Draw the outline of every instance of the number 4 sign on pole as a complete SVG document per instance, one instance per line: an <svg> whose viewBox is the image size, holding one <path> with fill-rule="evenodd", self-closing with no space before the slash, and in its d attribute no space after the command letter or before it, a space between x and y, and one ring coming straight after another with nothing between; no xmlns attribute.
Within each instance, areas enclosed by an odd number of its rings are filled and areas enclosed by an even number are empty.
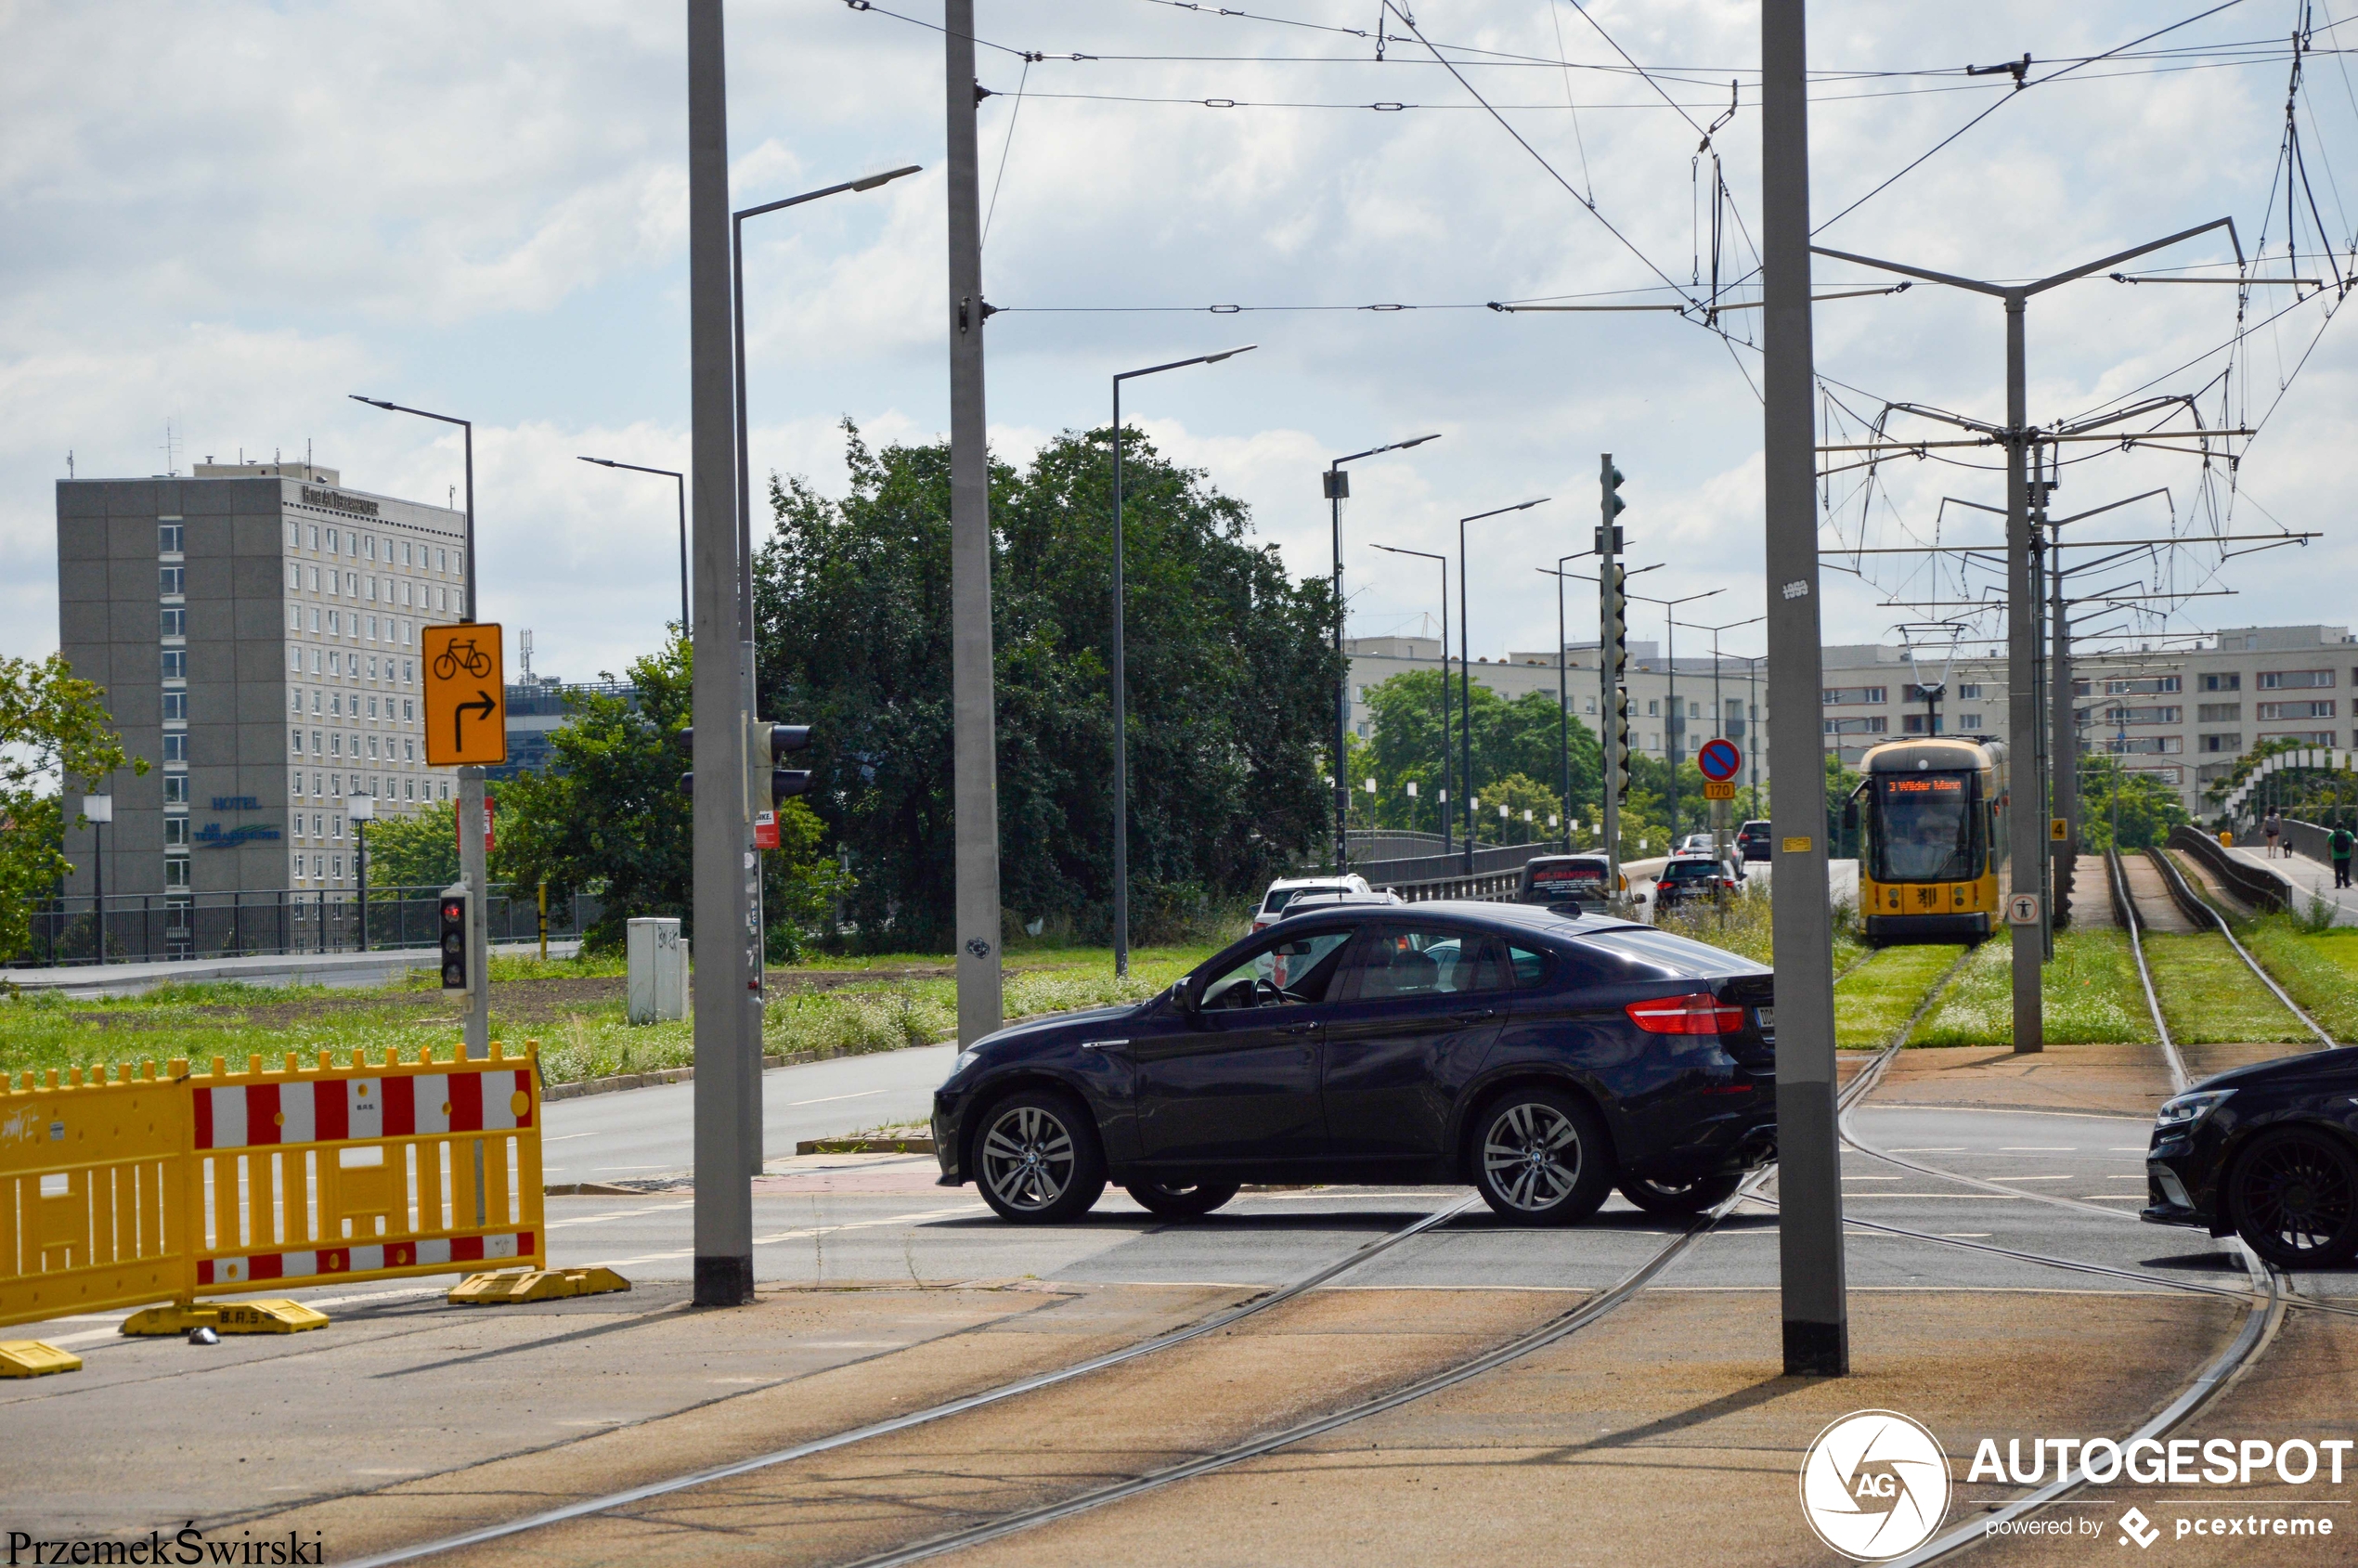
<svg viewBox="0 0 2358 1568"><path fill-rule="evenodd" d="M498 765L507 761L501 626L498 623L473 623L421 628L426 758L434 766Z"/></svg>

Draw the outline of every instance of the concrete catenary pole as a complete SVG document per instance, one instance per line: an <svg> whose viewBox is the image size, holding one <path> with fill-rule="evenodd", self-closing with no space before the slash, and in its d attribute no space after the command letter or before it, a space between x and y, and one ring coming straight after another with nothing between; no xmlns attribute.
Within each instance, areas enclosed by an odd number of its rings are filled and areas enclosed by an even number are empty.
<svg viewBox="0 0 2358 1568"><path fill-rule="evenodd" d="M2078 753L2068 616L2056 531L2049 525L2048 549L2052 651L2049 665L2050 685L2048 710L2051 727L2050 749L2054 815L2066 821L2066 837L2051 846L2055 859L2054 925L2067 922L2074 897L2080 810L2078 784ZM2045 525L2051 482L2044 482L2041 490L2039 525Z"/></svg>
<svg viewBox="0 0 2358 1568"><path fill-rule="evenodd" d="M743 1118L746 1017L745 850L745 782L735 499L723 9L721 0L687 0L689 118L691 352L693 593L693 911L695 924L693 1300L700 1306L734 1306L751 1300L753 1288L749 1164Z"/></svg>
<svg viewBox="0 0 2358 1568"><path fill-rule="evenodd" d="M952 640L954 725L955 914L959 1040L968 1043L998 1029L1003 1021L1000 883L995 778L995 711L983 330L986 308L981 286L974 0L945 0L945 24L952 465Z"/></svg>
<svg viewBox="0 0 2358 1568"><path fill-rule="evenodd" d="M1762 44L1765 512L1771 815L1773 841L1772 916L1777 956L1775 1007L1783 1367L1791 1376L1848 1374L1846 1289L1835 1119L1834 1043L1820 688L1810 266L1805 8L1802 0L1762 0Z"/></svg>
<svg viewBox="0 0 2358 1568"><path fill-rule="evenodd" d="M2041 702L2037 680L2041 630L2028 501L2025 293L2011 290L2005 294L2008 607L2010 891L2015 895L2041 891L2047 863L2046 800L2037 764ZM2042 899L2031 922L2011 925L2013 1035L2016 1054L2043 1052L2042 982L2045 904Z"/></svg>

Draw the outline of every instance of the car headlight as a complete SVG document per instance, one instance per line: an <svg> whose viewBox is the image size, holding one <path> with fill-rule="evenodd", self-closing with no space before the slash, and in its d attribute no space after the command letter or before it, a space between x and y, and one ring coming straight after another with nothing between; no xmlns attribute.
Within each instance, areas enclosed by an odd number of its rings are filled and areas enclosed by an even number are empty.
<svg viewBox="0 0 2358 1568"><path fill-rule="evenodd" d="M2203 1120L2235 1092L2231 1090L2199 1091L2175 1096L2158 1108L2156 1130L2189 1130Z"/></svg>
<svg viewBox="0 0 2358 1568"><path fill-rule="evenodd" d="M978 1047L969 1047L960 1051L954 1059L951 1078L954 1078L964 1073L979 1059L980 1052Z"/></svg>

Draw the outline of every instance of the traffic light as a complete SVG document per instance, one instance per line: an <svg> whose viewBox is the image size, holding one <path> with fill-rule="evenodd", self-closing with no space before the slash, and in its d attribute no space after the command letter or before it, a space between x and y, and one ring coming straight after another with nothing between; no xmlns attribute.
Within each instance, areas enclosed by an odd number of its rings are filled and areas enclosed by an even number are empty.
<svg viewBox="0 0 2358 1568"><path fill-rule="evenodd" d="M470 949L468 928L469 896L461 888L445 889L439 900L439 941L443 990L468 992L472 988L469 967Z"/></svg>
<svg viewBox="0 0 2358 1568"><path fill-rule="evenodd" d="M1603 619L1605 652L1613 683L1618 686L1625 679L1628 658L1626 583L1626 569L1617 563L1608 563L1604 568Z"/></svg>
<svg viewBox="0 0 2358 1568"><path fill-rule="evenodd" d="M777 849L781 842L775 810L786 799L805 793L810 785L810 771L779 769L774 764L784 756L809 748L811 734L809 726L777 724L756 719L749 725L747 751L747 791L757 849Z"/></svg>
<svg viewBox="0 0 2358 1568"><path fill-rule="evenodd" d="M1613 465L1610 453L1600 455L1600 521L1596 538L1596 553L1608 557L1621 553L1624 547L1623 530L1616 522L1627 504L1619 492L1626 476Z"/></svg>
<svg viewBox="0 0 2358 1568"><path fill-rule="evenodd" d="M1615 738L1614 749L1617 771L1616 793L1626 797L1630 784L1631 767L1630 702L1626 688L1616 687L1614 694L1614 711L1613 719Z"/></svg>

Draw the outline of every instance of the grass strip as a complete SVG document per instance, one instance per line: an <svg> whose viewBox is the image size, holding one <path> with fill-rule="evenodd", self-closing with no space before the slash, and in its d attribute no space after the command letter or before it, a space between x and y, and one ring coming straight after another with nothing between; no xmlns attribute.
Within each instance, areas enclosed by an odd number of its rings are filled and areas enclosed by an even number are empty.
<svg viewBox="0 0 2358 1568"><path fill-rule="evenodd" d="M377 988L272 987L220 982L166 986L136 998L89 999L27 991L0 1003L0 1074L188 1059L204 1068L217 1056L241 1067L255 1053L275 1067L292 1051L309 1063L323 1050L346 1062L355 1049L378 1061L388 1048L403 1062L456 1058L458 1022L452 1004L406 981ZM688 1020L633 1027L618 983L595 990L543 984L619 977L605 965L515 958L497 960L493 973L492 1037L512 1043L539 1040L544 1081L553 1082L693 1065L694 1035ZM946 977L855 981L831 990L784 991L766 1010L765 1052L860 1054L941 1041L955 1034L955 981ZM1131 976L1116 979L1109 951L1072 950L1021 958L1006 976L1005 1006L1010 1018L1146 998L1210 955L1207 948L1134 949ZM933 954L916 961L929 967L947 962Z"/></svg>
<svg viewBox="0 0 2358 1568"><path fill-rule="evenodd" d="M2183 1043L2311 1043L2314 1038L2269 991L2218 933L2178 934L2147 932L2144 941L2157 997L2174 1037Z"/></svg>
<svg viewBox="0 0 2358 1568"><path fill-rule="evenodd" d="M2339 1042L2358 1041L2358 927L2336 927L2324 931L2309 929L2294 916L2270 915L2238 927L2238 939L2286 991Z"/></svg>
<svg viewBox="0 0 2358 1568"><path fill-rule="evenodd" d="M2054 961L2043 968L2042 1006L2045 1040L2057 1044L2153 1043L2156 1037L2144 1001L2127 933L2121 930L2098 928L2056 933ZM1910 1045L2012 1045L2012 941L2002 936L1982 943L1970 956L1943 998L1911 1035Z"/></svg>
<svg viewBox="0 0 2358 1568"><path fill-rule="evenodd" d="M1878 951L1836 983L1834 996L1837 1049L1880 1049L1906 1023L1926 995L1965 951L1963 944L1895 945Z"/></svg>

